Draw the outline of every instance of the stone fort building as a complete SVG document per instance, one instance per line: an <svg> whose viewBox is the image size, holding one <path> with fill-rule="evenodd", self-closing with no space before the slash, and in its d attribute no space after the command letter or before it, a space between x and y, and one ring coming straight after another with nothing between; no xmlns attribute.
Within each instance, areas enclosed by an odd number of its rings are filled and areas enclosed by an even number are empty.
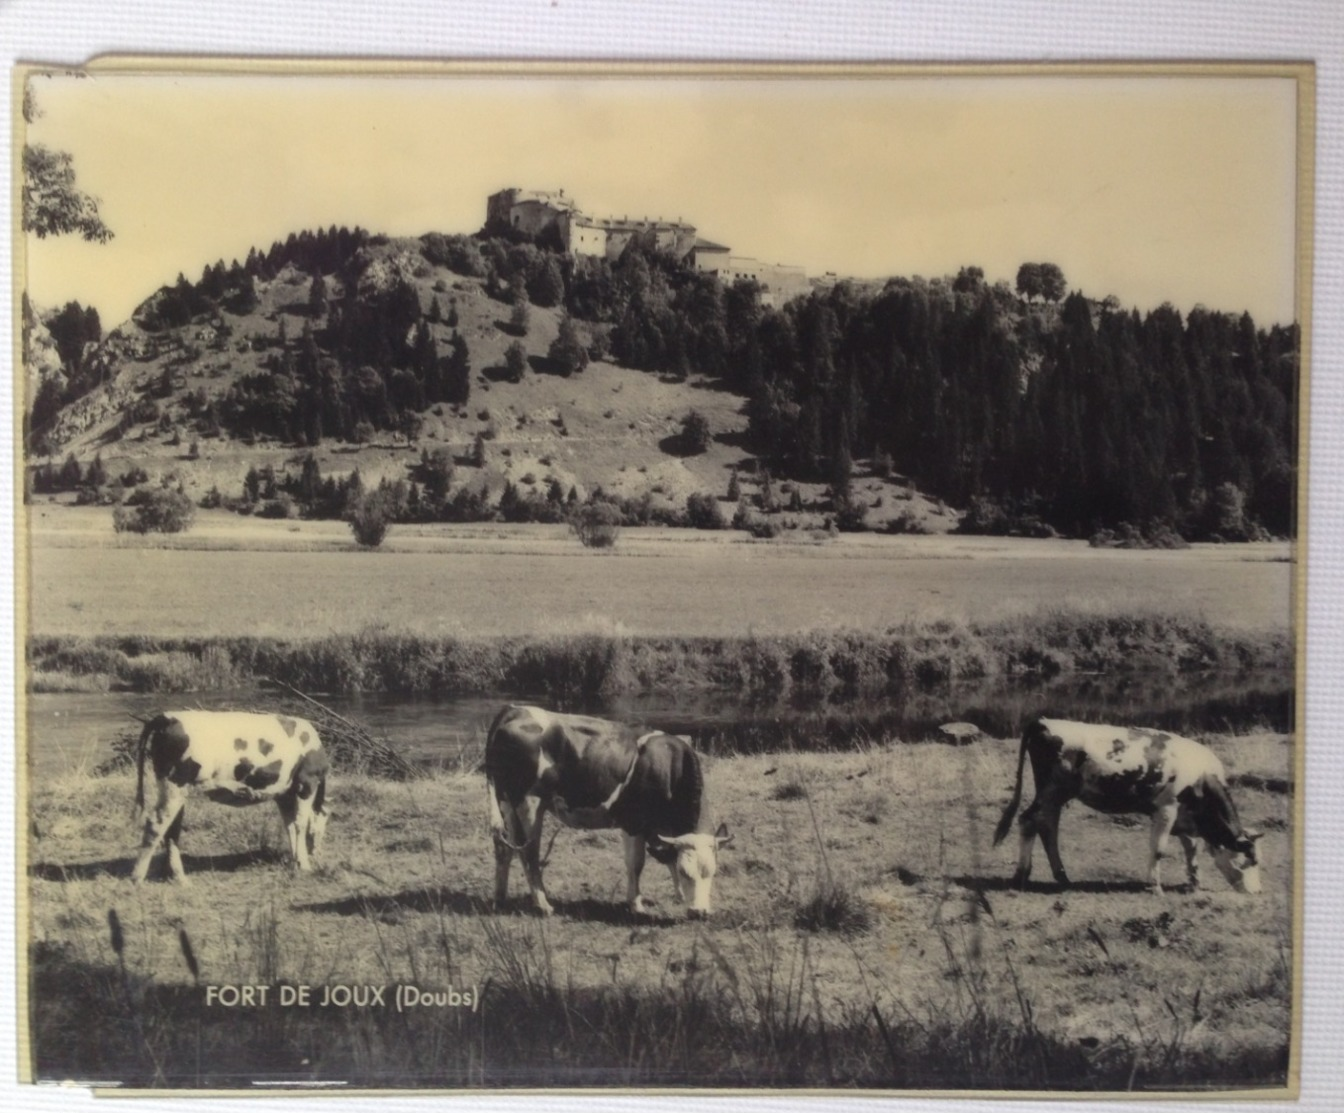
<svg viewBox="0 0 1344 1113"><path fill-rule="evenodd" d="M487 197L486 227L504 225L535 237L553 229L565 251L615 261L637 235L703 273L711 274L727 285L743 278L760 284L762 304L777 306L811 289L811 283L802 267L768 263L732 253L730 248L698 237L696 226L679 220L596 217L584 212L564 190L550 191L507 188Z"/></svg>

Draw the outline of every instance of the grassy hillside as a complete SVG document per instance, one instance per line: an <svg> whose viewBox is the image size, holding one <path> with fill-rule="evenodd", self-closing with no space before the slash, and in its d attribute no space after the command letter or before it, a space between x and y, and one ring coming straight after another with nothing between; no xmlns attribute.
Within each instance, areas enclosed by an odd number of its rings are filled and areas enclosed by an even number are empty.
<svg viewBox="0 0 1344 1113"><path fill-rule="evenodd" d="M310 451L325 476L345 476L357 467L366 484L407 478L424 450L449 449L460 464L453 487L487 488L496 501L506 482L543 493L552 479L584 497L597 487L625 498L651 497L654 507L684 509L689 494L703 492L725 498L733 469L738 467L743 495L758 491L757 459L745 444L745 397L725 389L721 381L694 372L682 381L597 360L569 379L553 373L546 356L558 330L561 310L530 305L528 331L519 338L509 329L510 306L488 295L484 279L463 276L427 261L417 240L390 240L370 248L365 274L390 273L411 281L425 313L436 300L444 317L456 310L456 330L442 320L428 326L441 353L456 331L468 342L471 366L470 396L464 405L433 404L422 412L423 423L414 437L383 429L362 445L328 438L312 449L266 437L239 439L225 431L208 436L198 415L207 400L218 404L241 379L263 372L281 350L282 331L292 352L307 325L321 330L326 316L311 314L306 300L311 276L289 265L268 281L256 281L257 305L248 313L218 307L182 326L159 328L153 318L160 291L108 337L88 362L103 383L62 410L45 434L46 454L30 461L58 466L72 455L84 469L98 456L111 481L140 468L152 483L165 478L198 501L214 488L227 498L240 495L249 468L297 471ZM868 523L876 529L901 512L920 520L929 532L943 532L956 519L896 476L879 478L858 466L854 493L870 507ZM693 409L706 417L713 439L705 452L686 456L679 437L684 417ZM821 524L825 484L796 484L807 509L795 516L803 527ZM505 349L517 338L528 352L529 368L519 384L504 378ZM479 435L487 442L485 467L464 466ZM332 302L342 293L338 277L325 276ZM579 321L580 336L589 342L596 326ZM724 501L723 510L730 519L735 505Z"/></svg>

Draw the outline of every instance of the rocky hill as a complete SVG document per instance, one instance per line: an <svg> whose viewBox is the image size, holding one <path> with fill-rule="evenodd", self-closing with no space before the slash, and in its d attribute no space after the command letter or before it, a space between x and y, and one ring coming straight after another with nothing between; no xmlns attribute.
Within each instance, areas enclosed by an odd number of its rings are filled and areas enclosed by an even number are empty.
<svg viewBox="0 0 1344 1113"><path fill-rule="evenodd" d="M268 276L247 276L249 295L206 298L182 310L209 282L162 288L83 357L81 375L91 386L30 434L29 471L58 469L73 458L85 472L96 458L109 484L102 497L118 499L120 477L179 485L197 502L217 492L226 499L240 497L248 474L266 468L296 476L310 456L324 477L344 477L357 468L365 485L412 478L423 454L445 448L457 462L452 488L470 487L496 502L506 484L541 495L554 484L582 499L596 489L668 510L684 510L688 496L702 492L725 500L735 469L744 497L760 489L758 460L746 444L746 396L731 391L718 379L693 370L683 377L632 370L602 358L566 378L547 359L564 311L529 302L525 332L517 328L509 291L430 259L423 241L372 238L343 265L322 273L327 306L317 311L310 300L314 271L287 262ZM455 336L466 342L471 367L466 402L426 402L413 420L361 428L359 436L305 437L302 431L258 431L227 420L239 397L285 376L309 336L327 348L341 307L384 299L410 288L415 294L416 327L427 330L436 353L447 353ZM929 529L948 529L956 520L894 477L868 476L858 469L855 492L869 504L871 527L900 514L926 521ZM29 338L29 408L43 380L61 373L45 330L37 320ZM797 487L798 525L821 524L826 484L794 483L774 492L782 506ZM680 433L692 410L705 417L711 437L703 451L690 452ZM606 326L577 320L580 340L601 355ZM519 382L511 381L505 369L508 347L520 343L528 362ZM68 502L76 492L39 492L37 496ZM735 504L724 500L720 508L731 518Z"/></svg>

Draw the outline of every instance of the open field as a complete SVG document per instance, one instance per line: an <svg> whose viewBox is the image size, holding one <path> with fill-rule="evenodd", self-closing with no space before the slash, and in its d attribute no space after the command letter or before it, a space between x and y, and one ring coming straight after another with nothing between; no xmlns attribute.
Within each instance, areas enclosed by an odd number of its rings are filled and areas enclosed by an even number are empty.
<svg viewBox="0 0 1344 1113"><path fill-rule="evenodd" d="M457 636L542 635L589 631L671 636L793 633L803 629L880 629L911 621L999 621L1034 615L1046 608L1093 614L1188 615L1220 627L1285 630L1289 627L1292 572L1289 544L1198 546L1174 552L1091 549L1085 543L946 536L892 537L864 534L821 540L809 534L757 543L739 532L706 533L665 529L625 530L613 552L586 551L561 527L397 527L379 551L358 551L343 522L265 522L205 512L195 530L178 538L145 540L112 534L109 511L62 510L36 511L30 538L30 634L313 637L379 628L410 634Z"/></svg>
<svg viewBox="0 0 1344 1113"><path fill-rule="evenodd" d="M144 1084L244 1085L257 1076L384 1085L670 1084L1148 1089L1283 1084L1291 1008L1292 738L1267 733L1209 739L1228 766L1244 822L1264 831L1265 894L1237 895L1203 857L1203 891L1145 892L1146 823L1072 807L1064 816L1062 848L1076 887L1008 890L1015 846L990 847L990 834L1011 786L1017 742L983 740L961 748L889 742L860 752L713 758L707 770L712 808L736 835L722 856L713 918L703 925L682 919L665 870L650 861L644 880L653 915L636 923L622 910L623 870L616 833L560 831L546 874L557 915L545 923L529 911L517 865L508 909L489 910L492 871L482 777L471 766L403 783L336 777L325 864L311 876L293 876L280 861L281 832L272 809L224 809L199 800L189 806L183 843L190 886L127 881L138 834L130 818L131 778L76 775L32 786L30 874L37 1067L42 1078L119 1078ZM480 1009L444 1008L376 1008L206 1008L204 986L283 983L479 990ZM112 912L123 949L112 948Z"/></svg>

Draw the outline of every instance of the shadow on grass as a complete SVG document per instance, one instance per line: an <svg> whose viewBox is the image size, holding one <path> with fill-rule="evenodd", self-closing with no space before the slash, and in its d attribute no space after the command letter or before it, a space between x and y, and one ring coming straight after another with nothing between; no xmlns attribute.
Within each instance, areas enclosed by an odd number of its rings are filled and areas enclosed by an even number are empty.
<svg viewBox="0 0 1344 1113"><path fill-rule="evenodd" d="M529 916L541 918L535 911L530 895L510 897L500 909L488 898L442 887L409 890L385 895L357 895L326 902L311 903L297 906L294 910L322 914L384 918L407 913L488 916ZM634 916L624 904L588 899L573 901L553 900L554 918L618 926L671 926L681 918L658 913Z"/></svg>
<svg viewBox="0 0 1344 1113"><path fill-rule="evenodd" d="M387 895L355 895L331 901L311 903L296 906L294 911L336 915L382 918L408 912L423 913L449 913L457 915L481 915L491 911L490 902L479 896L439 887L403 891Z"/></svg>
<svg viewBox="0 0 1344 1113"><path fill-rule="evenodd" d="M29 876L35 879L58 882L92 880L104 877L130 878L137 854L129 854L122 857L95 861L71 863L40 862L29 867ZM260 848L252 850L213 855L195 855L183 854L183 866L188 879L195 874L228 873L255 866L285 863L287 857L278 850ZM168 879L167 859L161 853L152 865L147 880Z"/></svg>
<svg viewBox="0 0 1344 1113"><path fill-rule="evenodd" d="M1150 891L1148 884L1140 880L1072 880L1065 886L1052 881L1028 881L1024 887L1018 887L1011 876L983 877L960 875L947 878L954 884L976 892L1013 892L1055 894L1080 893L1100 894L1115 893L1136 893L1145 894Z"/></svg>

